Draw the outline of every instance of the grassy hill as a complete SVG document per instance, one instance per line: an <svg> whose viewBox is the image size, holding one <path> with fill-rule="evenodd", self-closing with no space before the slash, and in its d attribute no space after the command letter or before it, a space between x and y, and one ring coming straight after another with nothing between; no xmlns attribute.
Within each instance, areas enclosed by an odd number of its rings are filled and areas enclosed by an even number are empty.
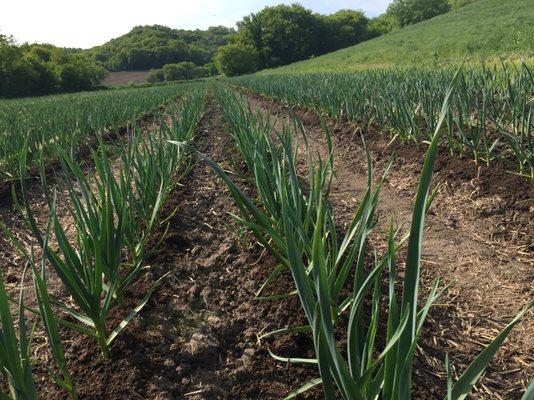
<svg viewBox="0 0 534 400"><path fill-rule="evenodd" d="M275 72L306 72L354 70L367 67L376 67L396 65L419 65L463 59L466 53L475 58L512 57L518 55L534 56L534 0L480 0L467 6L436 17L418 24L412 25L360 44L325 55L276 69Z"/></svg>

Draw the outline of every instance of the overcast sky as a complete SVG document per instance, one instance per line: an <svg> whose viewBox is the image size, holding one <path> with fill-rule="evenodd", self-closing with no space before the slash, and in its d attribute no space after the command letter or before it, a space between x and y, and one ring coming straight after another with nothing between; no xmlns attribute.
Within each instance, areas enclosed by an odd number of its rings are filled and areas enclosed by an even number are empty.
<svg viewBox="0 0 534 400"><path fill-rule="evenodd" d="M14 36L18 42L34 42L51 43L59 46L87 48L104 43L110 39L128 32L133 26L155 24L165 25L173 28L194 29L202 29L216 25L232 26L245 15L258 11L265 6L283 3L291 3L296 1L270 0L226 0L222 1L208 0L87 0L7 0L2 2L0 14L0 33ZM390 0L303 0L299 3L316 12L331 13L343 8L361 9L370 17L377 16L385 10Z"/></svg>

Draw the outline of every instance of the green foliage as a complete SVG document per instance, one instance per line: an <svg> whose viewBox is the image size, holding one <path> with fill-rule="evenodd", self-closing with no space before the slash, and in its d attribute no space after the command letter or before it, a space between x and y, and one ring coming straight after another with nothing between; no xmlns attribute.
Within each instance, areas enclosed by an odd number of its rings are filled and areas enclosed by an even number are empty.
<svg viewBox="0 0 534 400"><path fill-rule="evenodd" d="M139 276L147 254L146 249L153 232L160 224L159 214L176 183L177 170L186 159L183 151L167 144L167 140L191 141L203 109L203 93L200 89L186 99L181 107L177 107L173 115L173 124L170 128L163 119L158 138L149 135L147 139L136 131L132 132L132 140L121 145L121 157L116 172L105 143L100 136L98 151L92 151L92 160L95 167L94 175L85 173L81 162L65 151L60 150L59 159L62 173L55 188L50 187L45 172L45 163L42 155L39 160L41 183L49 211L49 219L45 231L38 226L28 194L26 173L28 148L23 146L20 153L20 175L22 207L27 224L47 261L59 278L69 296L70 302L56 301L64 312L74 319L63 324L76 331L94 339L98 344L104 358L110 358L110 344L144 306L165 275L152 284L139 304L111 331L107 325L109 313L123 302L127 287ZM58 190L63 189L64 197L71 218L67 224L59 217L56 200ZM11 239L22 254L31 262L33 258L26 252L23 244L10 234ZM66 229L73 230L76 239L71 242L68 238ZM56 239L58 247L49 245L49 238L52 233ZM125 249L128 254L125 260Z"/></svg>
<svg viewBox="0 0 534 400"><path fill-rule="evenodd" d="M534 53L534 8L531 0L512 0L505 2L498 0L480 0L454 11L436 17L418 24L407 26L374 39L363 42L355 46L277 69L276 72L285 73L290 72L353 71L372 66L377 67L399 65L413 66L432 65L436 63L462 61L467 53L472 60L502 57L516 57L521 56L532 57Z"/></svg>
<svg viewBox="0 0 534 400"><path fill-rule="evenodd" d="M91 63L85 58L79 55L75 55L70 57L71 62L59 65L57 69L61 84L62 91L71 92L80 91L100 82L104 77L105 73L102 67L96 66L95 64Z"/></svg>
<svg viewBox="0 0 534 400"><path fill-rule="evenodd" d="M369 35L369 20L362 11L352 10L345 9L324 17L322 21L323 25L323 34L317 38L322 54L350 46L368 39Z"/></svg>
<svg viewBox="0 0 534 400"><path fill-rule="evenodd" d="M167 64L189 61L201 66L211 61L217 48L227 43L235 33L234 29L223 27L211 27L204 31L198 30L193 31L172 29L164 26L155 25L151 26L137 26L128 33L112 40L105 44L86 51L89 56L95 60L102 62L107 69L112 71L127 70L143 70L153 68L160 68Z"/></svg>
<svg viewBox="0 0 534 400"><path fill-rule="evenodd" d="M0 40L0 97L9 97L24 96L76 91L87 89L100 82L105 74L104 68L80 54L49 45L27 45L17 46L12 39L4 36Z"/></svg>
<svg viewBox="0 0 534 400"><path fill-rule="evenodd" d="M279 262L264 286L271 284L281 271L290 272L296 289L292 294L297 294L308 323L304 326L292 326L265 334L270 335L310 332L315 351L313 358L281 357L269 352L276 359L287 363L316 364L321 378L310 381L285 398L293 398L314 386L323 383L324 399L367 400L379 398L386 400L410 399L412 370L418 342L430 309L445 289L439 291L439 278L435 282L422 308L418 306L421 254L426 210L431 202L430 187L433 170L439 147L441 129L449 112L449 103L458 80L458 73L446 90L445 98L433 122L434 129L424 163L414 205L411 228L406 238L398 240L392 225L387 236L387 248L382 255L370 252L366 244L375 224L378 201L389 167L378 184L374 185L371 155L367 150L368 186L344 235L338 235L329 196L333 176L334 154L328 129L323 127L328 150L324 160L319 156L314 160L309 146L300 158L307 161L307 172L297 173L299 151L296 137L302 135L308 144L301 122L294 118L291 129L288 123L275 130L270 121L259 113L254 114L243 100L239 100L228 90L216 90L218 99L238 149L242 155L256 187L254 200L246 195L219 165L197 151L198 156L217 173L227 186L239 211L236 220L253 233L261 245ZM476 358L454 384L449 373L450 400L462 400L480 378L491 359L514 326L525 316L532 303L517 315L509 324ZM397 272L398 249L408 240L405 274L401 277ZM382 293L383 282L387 276L389 285L387 293ZM346 340L340 341L340 331L346 331ZM191 148L185 144L173 142L181 147Z"/></svg>
<svg viewBox="0 0 534 400"><path fill-rule="evenodd" d="M387 13L381 15L370 20L368 25L369 33L369 39L374 38L390 32L396 27L396 22L394 18Z"/></svg>
<svg viewBox="0 0 534 400"><path fill-rule="evenodd" d="M164 69L151 69L146 79L148 83L149 82L151 83L164 82L165 80L165 76L163 70Z"/></svg>
<svg viewBox="0 0 534 400"><path fill-rule="evenodd" d="M251 45L236 43L223 46L219 49L215 57L216 66L220 73L227 76L235 76L255 72L258 68L260 60L258 51Z"/></svg>
<svg viewBox="0 0 534 400"><path fill-rule="evenodd" d="M207 76L214 76L219 74L215 60L210 62L204 65L204 69L205 68L207 72Z"/></svg>
<svg viewBox="0 0 534 400"><path fill-rule="evenodd" d="M451 9L454 10L461 8L477 1L479 0L448 0L448 2L450 6Z"/></svg>
<svg viewBox="0 0 534 400"><path fill-rule="evenodd" d="M428 69L397 69L367 70L356 73L274 74L253 75L232 79L234 83L293 104L303 105L328 114L334 118L348 120L362 127L373 127L380 132L389 133L395 139L405 142L421 143L431 141L430 133L435 130L434 122L454 71L450 68ZM472 156L475 162L490 164L497 158L521 175L534 179L534 138L532 134L532 117L534 113L534 104L531 99L534 86L531 69L526 63L518 64L504 64L500 67L485 67L468 69L462 73L456 93L449 102L450 108L445 127L445 136L451 155Z"/></svg>
<svg viewBox="0 0 534 400"><path fill-rule="evenodd" d="M165 82L197 79L202 78L216 74L218 72L213 73L213 63L207 64L201 67L198 66L192 62L182 62L174 64L166 64L160 69L151 69L146 80L151 83Z"/></svg>
<svg viewBox="0 0 534 400"><path fill-rule="evenodd" d="M26 141L29 148L28 163L33 169L41 154L48 160L57 158L59 150L68 151L95 143L97 132L115 132L121 127L172 100L182 93L187 85L168 85L160 87L140 88L89 92L0 101L0 174L0 182L18 178L18 161L20 152Z"/></svg>
<svg viewBox="0 0 534 400"><path fill-rule="evenodd" d="M319 21L310 10L306 9L298 4L282 5L265 8L256 14L252 14L238 23L239 31L238 30L239 40L256 48L260 55L260 67L271 67L288 64L295 61L304 59L318 53L318 35L320 28Z"/></svg>
<svg viewBox="0 0 534 400"><path fill-rule="evenodd" d="M29 265L31 265L34 278L34 282L35 294L39 309L39 316L41 317L49 342L51 352L61 373L57 374L50 371L53 378L56 383L67 391L71 400L78 400L78 395L71 376L67 363L64 348L59 333L59 324L56 316L53 311L51 303L50 294L47 284L46 272L44 266L44 258L41 259L41 267L39 271L35 262L33 248L30 255Z"/></svg>
<svg viewBox="0 0 534 400"><path fill-rule="evenodd" d="M344 9L330 15L315 14L298 4L266 7L257 13L244 17L242 21L238 22L238 33L235 41L254 47L259 55L259 69L280 66L329 52L358 43L381 33L384 29L376 27L372 32L369 28L369 19L360 11Z"/></svg>
<svg viewBox="0 0 534 400"><path fill-rule="evenodd" d="M182 62L175 64L168 64L163 67L162 72L163 70L164 80L167 81L188 80L195 79L207 76L207 69L203 67L199 67L192 62Z"/></svg>
<svg viewBox="0 0 534 400"><path fill-rule="evenodd" d="M420 22L434 17L441 14L448 12L450 8L449 3L445 0L394 0L388 7L387 13L394 17L399 27L402 27Z"/></svg>
<svg viewBox="0 0 534 400"><path fill-rule="evenodd" d="M30 358L31 335L26 328L26 319L24 314L23 291L24 274L22 280L19 298L18 316L16 325L11 313L10 306L10 299L6 291L4 281L3 275L0 271L0 322L1 326L0 333L0 371L4 381L7 385L11 396L4 394L4 386L0 392L0 398L4 399L21 400L36 400L37 398L32 373Z"/></svg>
<svg viewBox="0 0 534 400"><path fill-rule="evenodd" d="M45 365L55 383L68 392L69 400L78 400L58 329L59 325L96 340L105 359L110 356L110 344L142 310L155 290L171 272L168 272L152 283L139 303L111 330L108 321L110 311L124 307L125 290L140 273L145 259L156 250L160 241L147 246L160 226L168 224L160 233L166 234L169 222L162 221L160 213L173 189L177 186L181 176L179 170L188 165L189 158L183 150L166 142L171 140L189 143L193 138L204 107L204 89L198 87L180 104L166 111L171 123L162 118L160 128L151 135L140 135L140 128L134 124L130 139L117 142L118 162L111 160L107 144L100 140L98 150L92 151L94 172L87 172L85 162L76 159L68 149L60 149L60 169L54 189L49 184L42 152L40 159L40 179L48 210L48 222L44 231L38 225L29 200L26 174L28 147L20 150L20 192L13 188L13 200L16 208L22 211L27 225L41 251L40 261L36 259L34 248L29 248L2 223L0 228L26 261L27 265L22 274L18 301L12 299L6 291L2 274L0 274L0 372L3 377L0 399L33 400L37 398L31 370L32 336L36 325L28 332L24 312L29 311L41 319L57 369ZM24 276L28 265L33 272L35 292L38 309L25 307L23 301ZM47 270L55 273L66 294L61 298L54 297L47 288ZM58 189L63 192L67 206L65 210L71 217L68 223L59 217L57 205ZM18 321L14 322L9 305L18 302ZM58 245L50 245L51 233ZM67 230L73 233L75 238L67 237Z"/></svg>

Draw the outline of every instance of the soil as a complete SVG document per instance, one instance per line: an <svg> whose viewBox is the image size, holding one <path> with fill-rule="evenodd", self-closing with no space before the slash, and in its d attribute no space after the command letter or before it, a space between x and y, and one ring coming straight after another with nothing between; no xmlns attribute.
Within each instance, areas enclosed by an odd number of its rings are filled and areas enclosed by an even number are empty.
<svg viewBox="0 0 534 400"><path fill-rule="evenodd" d="M504 165L497 163L489 167L475 165L472 161L451 156L442 147L436 163L434 181L440 188L427 217L423 245L422 290L427 292L438 275L444 284L452 285L430 314L418 356L420 364L415 379L415 389L422 399L443 398L445 353L449 352L456 372L460 372L513 317L534 298L534 185L524 178L508 173ZM392 154L395 158L380 199L378 229L374 232L372 243L375 248L384 247L387 228L392 217L399 224L410 221L413 202L426 149L399 143L389 144L389 139L376 132L364 132L365 140L371 151L375 172L375 181L381 177ZM473 398L518 399L534 375L534 316L532 311L513 331L491 365L485 377L477 387ZM367 165L359 128L345 122L336 122L322 115L333 137L336 178L330 197L336 212L346 223L358 205L358 199L367 187ZM313 149L325 157L327 151L321 120L317 114L304 108L287 106L278 101L250 92L245 92L252 110L272 115L271 120L279 130L284 123L292 125L290 114L295 113L303 123Z"/></svg>
<svg viewBox="0 0 534 400"><path fill-rule="evenodd" d="M313 357L313 346L308 335L289 335L259 340L257 336L273 330L306 323L297 297L290 297L280 301L263 302L254 300L254 295L276 264L227 213L237 211L225 186L205 164L196 164L166 205L162 215L169 215L169 230L157 251L147 263L148 269L130 289L123 308L111 314L109 329L118 323L142 298L152 283L168 271L172 273L155 292L146 306L115 340L110 361L103 360L94 342L71 331L62 331L68 361L81 399L244 399L279 400L317 375L316 368L276 361L268 353L268 349L283 357ZM425 233L422 289L425 294L438 274L447 283L455 283L431 311L418 354L415 388L417 400L443 398L443 361L448 351L459 372L533 296L533 186L523 179L501 171L499 166L480 168L469 161L450 157L442 150L436 165L435 182L443 183L428 216ZM391 147L376 134L365 133L379 178L393 150L397 156L379 205L379 224L372 237L372 245L379 251L383 248L385 228L393 214L399 224L410 219L413 196L425 150L394 143ZM473 397L479 399L517 399L534 373L534 319L531 313L510 335ZM328 120L329 129L333 133L337 178L331 195L338 221L348 221L366 185L366 172L363 149L353 126ZM235 171L244 191L253 194L218 105L211 98L196 134L195 147L227 169ZM52 383L45 365L52 363L43 335L37 334L32 358L40 361L34 368L40 398L65 399L65 393ZM272 121L279 129L288 118L290 110L279 102L248 94L253 109L274 114ZM302 120L316 150L324 155L325 145L318 115L301 108L293 110ZM11 291L15 289L20 281L21 262L3 243L2 266ZM283 294L294 290L290 275L282 275L266 294ZM21 221L6 203L0 210L3 221L15 228ZM301 399L322 399L321 390L310 390ZM44 200L36 189L31 193L36 202ZM162 226L156 237L165 233Z"/></svg>
<svg viewBox="0 0 534 400"><path fill-rule="evenodd" d="M132 82L138 84L145 83L149 72L148 70L142 70L140 71L126 71L110 72L101 83L104 86L124 85Z"/></svg>

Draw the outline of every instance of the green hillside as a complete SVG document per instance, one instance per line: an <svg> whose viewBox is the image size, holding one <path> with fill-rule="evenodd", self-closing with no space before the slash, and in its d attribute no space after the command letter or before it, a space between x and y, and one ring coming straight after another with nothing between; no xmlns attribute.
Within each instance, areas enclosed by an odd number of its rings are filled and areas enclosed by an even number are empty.
<svg viewBox="0 0 534 400"><path fill-rule="evenodd" d="M466 53L475 58L490 58L504 56L509 57L519 55L534 56L534 0L481 0L467 6L420 23L403 28L369 41L325 55L276 69L276 72L297 72L344 71L354 69L395 65L418 65L462 59ZM267 74L274 70L266 70Z"/></svg>
<svg viewBox="0 0 534 400"><path fill-rule="evenodd" d="M139 70L146 70L152 68L160 68L166 64L182 62L192 62L199 66L209 63L217 49L228 42L231 36L235 34L234 29L221 26L217 27L211 27L206 30L192 30L174 29L159 25L135 26L131 31L100 46L94 47L83 52L93 59L100 62L110 71Z"/></svg>

